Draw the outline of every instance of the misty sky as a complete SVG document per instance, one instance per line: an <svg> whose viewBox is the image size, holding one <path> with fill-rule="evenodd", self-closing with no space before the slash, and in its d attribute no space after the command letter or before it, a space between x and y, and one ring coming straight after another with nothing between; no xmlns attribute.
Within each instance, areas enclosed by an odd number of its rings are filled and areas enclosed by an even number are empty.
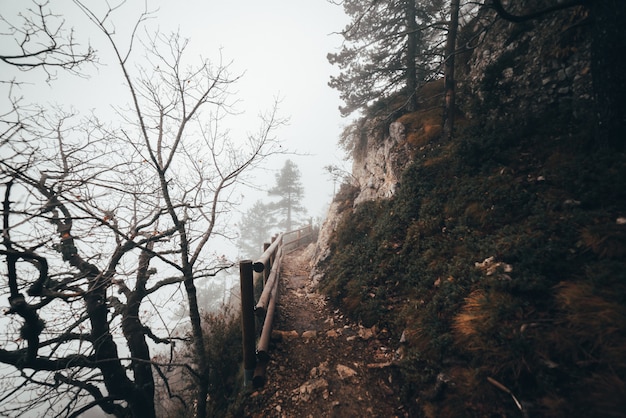
<svg viewBox="0 0 626 418"><path fill-rule="evenodd" d="M145 24L148 32L160 31L165 34L175 31L190 39L189 57L230 62L232 74L244 74L235 89L240 102L237 107L243 114L235 119L236 123L230 128L235 136L243 136L259 127L258 113L271 107L276 96L281 99L280 116L290 118L290 123L276 132L277 137L285 141L285 147L302 155L279 156L267 161L267 168L276 170L255 173L256 182L273 186L275 173L288 158L295 162L302 174L302 183L306 190L305 203L311 217L323 217L332 196L333 184L323 168L327 164L345 164L342 152L336 146L340 132L347 121L340 117L338 93L327 86L330 75L338 72L326 60L327 53L336 51L341 46L342 36L333 33L341 30L347 21L342 8L322 0L209 1L205 0L147 1L148 9L156 11L154 17ZM82 79L59 72L57 81L47 86L42 73L18 74L19 78L27 77L32 83L21 88L27 101L70 105L82 112L92 109L106 113L113 103L119 105L129 101L117 67L112 63L109 48L93 25L81 14L71 0L51 0L50 5L76 32L77 39L83 44L91 43L98 53L100 65L85 68L90 78ZM120 40L127 39L129 31L144 5L142 1L129 1L113 17ZM3 14L8 15L31 2L0 0ZM254 200L267 197L263 192L243 191L251 206ZM103 7L104 1L85 0L88 7ZM3 79L11 79L11 69L2 66ZM140 48L136 48L136 56L142 55Z"/></svg>
<svg viewBox="0 0 626 418"><path fill-rule="evenodd" d="M329 164L342 164L343 154L335 146L345 120L340 117L338 93L327 86L330 74L338 71L326 61L326 55L337 50L341 46L342 36L331 33L341 31L347 22L343 9L324 0L283 0L227 2L223 1L185 1L172 2L161 1L160 14L168 17L162 21L174 30L178 24L181 32L189 35L202 56L211 56L221 49L223 56L234 61L234 67L246 72L239 86L239 91L247 116L254 118L258 111L269 106L275 96L282 98L281 113L290 118L290 124L278 131L278 136L285 140L288 148L311 156L288 156L299 167L306 192L305 203L312 217L323 216L326 205L330 202L333 184L322 168ZM274 183L274 173L264 173L269 184ZM274 164L281 168L286 157L280 157Z"/></svg>

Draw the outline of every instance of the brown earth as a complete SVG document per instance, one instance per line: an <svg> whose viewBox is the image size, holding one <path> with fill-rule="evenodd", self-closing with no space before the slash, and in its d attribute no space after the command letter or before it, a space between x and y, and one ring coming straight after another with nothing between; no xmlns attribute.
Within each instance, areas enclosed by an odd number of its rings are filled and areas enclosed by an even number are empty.
<svg viewBox="0 0 626 418"><path fill-rule="evenodd" d="M252 389L245 406L245 416L254 418L269 417L291 418L316 417L408 417L394 391L392 359L396 353L387 331L374 328L365 328L348 320L340 311L329 306L323 296L315 292L309 279L310 267L310 249L300 249L283 257L279 295L270 352L271 358L267 368L267 380L264 386L258 389Z"/></svg>

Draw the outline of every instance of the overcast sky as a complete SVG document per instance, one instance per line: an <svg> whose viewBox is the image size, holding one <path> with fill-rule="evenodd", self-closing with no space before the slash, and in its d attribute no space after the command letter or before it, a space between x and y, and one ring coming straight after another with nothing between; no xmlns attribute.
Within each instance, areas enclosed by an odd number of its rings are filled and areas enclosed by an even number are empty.
<svg viewBox="0 0 626 418"><path fill-rule="evenodd" d="M278 132L278 137L285 140L288 148L310 156L288 156L299 167L306 192L305 201L311 217L325 216L324 211L332 196L333 184L322 168L327 164L342 164L343 154L336 146L338 137L347 120L340 118L338 93L328 87L329 76L338 72L326 61L326 55L337 50L341 46L342 36L335 34L345 27L347 19L341 7L322 0L208 1L185 0L173 2L164 0L159 3L161 29L180 29L181 33L190 36L194 47L203 56L213 56L221 49L224 58L234 60L233 67L246 73L238 88L244 110L253 118L261 110L270 106L275 95L282 98L281 114L290 118L289 124ZM269 186L274 183L274 175L266 173ZM282 157L275 164L281 167L286 158Z"/></svg>
<svg viewBox="0 0 626 418"><path fill-rule="evenodd" d="M345 164L342 151L337 148L337 140L346 120L340 117L338 93L327 86L330 75L338 72L326 61L326 55L340 48L342 37L336 34L348 22L341 7L322 0L268 0L260 1L242 0L234 2L222 0L148 0L148 9L157 11L146 26L151 31L157 29L164 33L179 31L182 36L190 38L189 55L216 61L221 55L226 63L232 61L231 70L233 74L245 74L235 87L240 103L237 108L243 112L232 128L237 136L257 129L259 112L270 109L276 96L281 99L280 116L290 118L289 124L276 132L278 138L285 141L285 147L302 155L280 156L268 162L267 169L280 169L287 158L295 162L301 172L306 193L304 202L311 217L322 217L332 197L333 183L322 167L331 164ZM60 73L57 81L48 86L42 82L43 76L32 75L32 85L23 89L28 101L70 104L80 111L91 109L102 111L111 103L120 103L119 95L126 95L117 69L111 62L110 53L100 34L78 10L71 0L50 0L50 7L65 18L67 26L75 27L79 42L94 45L100 58L100 66L87 69L91 77L83 80ZM113 17L120 39L124 37L143 8L145 2L135 0L127 2ZM9 15L31 3L27 1L0 0L3 15ZM272 187L275 171L265 171L254 175L257 181ZM98 0L84 0L89 7L104 7L105 2ZM250 205L266 194L249 192ZM5 67L0 67L4 79L9 76Z"/></svg>

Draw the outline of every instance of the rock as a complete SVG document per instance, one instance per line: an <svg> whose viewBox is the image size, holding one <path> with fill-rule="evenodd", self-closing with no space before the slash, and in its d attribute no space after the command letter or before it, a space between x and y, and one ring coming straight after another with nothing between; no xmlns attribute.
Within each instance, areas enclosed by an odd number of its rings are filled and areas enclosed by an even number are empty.
<svg viewBox="0 0 626 418"><path fill-rule="evenodd" d="M571 199L566 199L563 204L566 206L580 206L581 202L577 200Z"/></svg>
<svg viewBox="0 0 626 418"><path fill-rule="evenodd" d="M357 375L357 373L355 370L343 365L339 364L336 367L337 373L338 373L341 380L346 380L344 379L350 378Z"/></svg>
<svg viewBox="0 0 626 418"><path fill-rule="evenodd" d="M326 362L322 362L319 366L315 367L308 373L311 378L315 378L320 377L324 374L325 374L329 371L328 367L328 363L326 360Z"/></svg>
<svg viewBox="0 0 626 418"><path fill-rule="evenodd" d="M392 366L394 363L391 361L387 361L389 362L379 363L370 363L365 366L369 369L380 369Z"/></svg>
<svg viewBox="0 0 626 418"><path fill-rule="evenodd" d="M389 136L396 142L401 142L405 140L406 136L406 129L405 125L400 122L394 122L390 124L389 129Z"/></svg>
<svg viewBox="0 0 626 418"><path fill-rule="evenodd" d="M290 340L288 339L298 338L299 334L295 330L289 331L273 330L271 336L273 340L282 341L283 339Z"/></svg>
<svg viewBox="0 0 626 418"><path fill-rule="evenodd" d="M364 340L368 340L375 336L375 326L371 327L373 328L368 328L360 327L358 333L359 337Z"/></svg>
<svg viewBox="0 0 626 418"><path fill-rule="evenodd" d="M505 273L509 273L513 271L513 267L509 264L503 262L499 262L495 261L495 256L487 257L483 262L475 262L475 267L481 269L488 277L499 271L504 271Z"/></svg>
<svg viewBox="0 0 626 418"><path fill-rule="evenodd" d="M304 331L302 334L302 338L308 340L313 339L317 337L317 331L313 330L307 330L309 331Z"/></svg>
<svg viewBox="0 0 626 418"><path fill-rule="evenodd" d="M324 399L328 399L328 382L323 378L316 378L308 381L303 384L299 387L293 391L298 396L300 400L305 401L310 401L312 396L320 392L321 392Z"/></svg>
<svg viewBox="0 0 626 418"><path fill-rule="evenodd" d="M326 332L326 336L330 338L337 338L339 335L336 330L329 330Z"/></svg>

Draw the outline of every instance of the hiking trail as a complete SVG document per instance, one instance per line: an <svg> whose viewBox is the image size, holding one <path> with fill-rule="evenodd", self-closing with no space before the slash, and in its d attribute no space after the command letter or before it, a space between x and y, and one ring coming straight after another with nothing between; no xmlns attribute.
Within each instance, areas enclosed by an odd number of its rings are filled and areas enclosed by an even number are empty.
<svg viewBox="0 0 626 418"><path fill-rule="evenodd" d="M270 347L270 361L267 368L267 381L263 387L251 390L245 403L245 415L252 418L271 417L287 418L350 417L407 417L394 390L392 361L395 351L388 332L374 327L366 328L350 321L339 310L330 307L324 296L316 292L309 277L312 245L295 251L283 257L275 319Z"/></svg>

